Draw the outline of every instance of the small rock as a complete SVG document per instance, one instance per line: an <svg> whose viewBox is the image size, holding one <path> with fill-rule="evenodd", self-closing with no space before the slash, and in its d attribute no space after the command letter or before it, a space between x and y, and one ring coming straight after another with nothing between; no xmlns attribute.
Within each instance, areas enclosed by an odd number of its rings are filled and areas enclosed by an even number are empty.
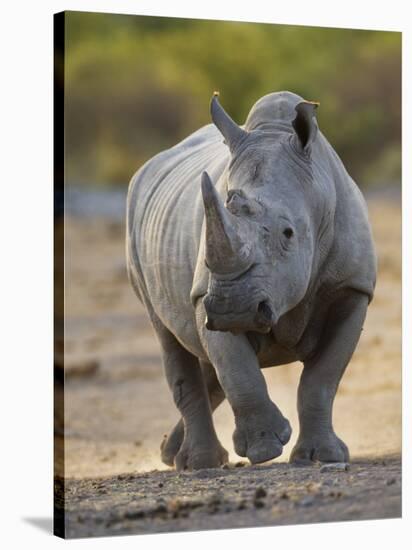
<svg viewBox="0 0 412 550"><path fill-rule="evenodd" d="M394 485L396 482L396 478L391 478L387 480L386 483L387 486Z"/></svg>
<svg viewBox="0 0 412 550"><path fill-rule="evenodd" d="M340 491L330 491L329 494L330 497L337 498L341 498L343 495L344 494Z"/></svg>
<svg viewBox="0 0 412 550"><path fill-rule="evenodd" d="M322 465L320 469L320 473L334 472L338 472L349 471L350 467L348 463L326 463Z"/></svg>
<svg viewBox="0 0 412 550"><path fill-rule="evenodd" d="M167 513L168 510L166 504L164 503L160 503L155 507L154 512L156 514L163 514Z"/></svg>
<svg viewBox="0 0 412 550"><path fill-rule="evenodd" d="M168 510L173 513L179 512L180 510L184 508L184 505L182 505L182 502L177 498L169 501L168 506Z"/></svg>
<svg viewBox="0 0 412 550"><path fill-rule="evenodd" d="M216 493L212 495L209 500L209 506L218 506L220 505L222 501L222 496L218 493Z"/></svg>
<svg viewBox="0 0 412 550"><path fill-rule="evenodd" d="M314 503L315 499L313 496L307 496L303 498L299 503L301 506L306 507L310 506Z"/></svg>
<svg viewBox="0 0 412 550"><path fill-rule="evenodd" d="M267 496L267 491L262 487L258 487L255 492L255 499L259 499L264 498Z"/></svg>
<svg viewBox="0 0 412 550"><path fill-rule="evenodd" d="M254 502L255 509L256 508L263 508L265 506L265 502L264 501L259 499L255 499Z"/></svg>
<svg viewBox="0 0 412 550"><path fill-rule="evenodd" d="M161 488L165 485L161 482L159 482L158 485L159 488Z"/></svg>
<svg viewBox="0 0 412 550"><path fill-rule="evenodd" d="M143 518L145 516L145 512L142 510L136 510L134 511L127 511L124 516L127 519L131 520Z"/></svg>

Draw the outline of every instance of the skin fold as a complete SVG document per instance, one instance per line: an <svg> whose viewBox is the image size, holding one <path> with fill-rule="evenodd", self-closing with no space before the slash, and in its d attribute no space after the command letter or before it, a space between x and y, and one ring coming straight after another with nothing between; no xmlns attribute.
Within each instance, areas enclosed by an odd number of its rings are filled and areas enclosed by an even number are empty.
<svg viewBox="0 0 412 550"><path fill-rule="evenodd" d="M365 202L361 193L317 125L315 104L287 91L265 95L253 106L243 127L237 125L222 108L215 94L210 105L213 124L205 126L175 146L149 160L131 179L127 203L126 253L129 278L138 298L144 303L161 345L167 381L182 418L161 445L162 461L181 470L216 467L227 461L227 453L217 438L211 412L227 397L233 411L236 427L233 437L235 452L256 464L278 457L291 435L291 426L269 396L261 368L301 361L304 366L298 390L299 436L290 460L296 462L349 460L348 448L335 434L332 423L333 401L341 378L357 344L376 282L376 259Z"/></svg>

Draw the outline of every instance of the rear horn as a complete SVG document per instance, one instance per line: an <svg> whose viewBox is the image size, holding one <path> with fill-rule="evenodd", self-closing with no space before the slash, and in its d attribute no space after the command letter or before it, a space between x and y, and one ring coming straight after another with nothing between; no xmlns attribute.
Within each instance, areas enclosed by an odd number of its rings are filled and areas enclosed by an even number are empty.
<svg viewBox="0 0 412 550"><path fill-rule="evenodd" d="M218 99L219 93L215 91L211 101L210 109L212 121L216 126L224 137L227 144L231 152L247 137L248 133L235 123L232 119L226 112L220 104Z"/></svg>

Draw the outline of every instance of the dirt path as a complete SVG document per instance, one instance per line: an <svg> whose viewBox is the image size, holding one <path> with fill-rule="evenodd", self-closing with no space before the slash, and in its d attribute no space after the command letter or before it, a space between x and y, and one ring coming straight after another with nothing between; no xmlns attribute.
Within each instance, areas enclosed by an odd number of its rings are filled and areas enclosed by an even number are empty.
<svg viewBox="0 0 412 550"><path fill-rule="evenodd" d="M392 518L401 516L401 484L400 461L395 459L355 462L351 464L349 471L325 472L318 465L298 468L282 463L266 466L231 467L226 469L213 469L190 473L177 473L170 471L157 471L140 474L128 474L98 479L72 480L67 483L67 513L66 517L67 537L81 537L126 534L139 534L160 532L294 524L346 520Z"/></svg>
<svg viewBox="0 0 412 550"><path fill-rule="evenodd" d="M306 522L373 517L393 517L400 514L400 461L401 430L401 214L399 201L376 197L368 204L379 257L379 275L375 298L370 307L360 343L340 386L335 406L334 423L337 432L349 446L354 462L350 471L338 474L320 474L318 469L292 469L285 464L297 436L296 391L301 369L299 363L267 370L265 376L271 396L291 423L293 435L282 456L271 466L213 471L204 478L199 474L173 474L160 461L159 446L163 436L178 419L162 370L158 345L143 309L132 293L125 274L123 224L98 218L70 219L66 226L67 276L66 299L66 369L64 466L62 460L57 472L67 478L68 535L73 536L121 532L137 532ZM230 441L234 426L232 413L225 402L215 414L217 432L233 463L239 461ZM169 510L175 498L210 500L216 491L223 492L223 502L213 514L205 503L198 507L188 505L190 520ZM253 491L262 484L268 493L263 507L253 505ZM57 427L56 445L62 449L63 426ZM312 482L322 484L311 492L305 485ZM237 510L242 498L248 502L245 510ZM280 491L290 492L293 497L280 499ZM334 482L341 497L327 496L335 489ZM135 519L125 517L128 510L139 515ZM156 500L165 499L166 512ZM384 466L380 460L392 457ZM159 504L161 517L154 511Z"/></svg>

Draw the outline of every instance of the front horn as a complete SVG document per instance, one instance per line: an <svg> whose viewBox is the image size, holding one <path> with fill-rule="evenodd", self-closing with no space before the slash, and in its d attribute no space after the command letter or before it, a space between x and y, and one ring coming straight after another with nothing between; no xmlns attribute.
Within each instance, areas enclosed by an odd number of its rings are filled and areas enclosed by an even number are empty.
<svg viewBox="0 0 412 550"><path fill-rule="evenodd" d="M214 187L207 173L203 172L202 177L201 186L205 212L206 226L206 262L209 269L213 272L219 274L232 274L242 272L249 268L252 263L252 247L245 242L241 235L241 221L226 209L220 197Z"/></svg>

